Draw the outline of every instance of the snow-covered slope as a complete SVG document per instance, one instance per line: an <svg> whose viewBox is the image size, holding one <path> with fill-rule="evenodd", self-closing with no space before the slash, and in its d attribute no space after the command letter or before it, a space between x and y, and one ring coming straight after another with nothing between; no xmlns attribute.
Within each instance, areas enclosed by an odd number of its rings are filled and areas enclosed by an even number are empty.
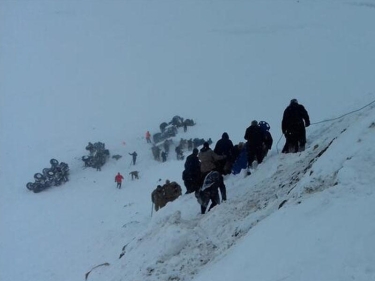
<svg viewBox="0 0 375 281"><path fill-rule="evenodd" d="M249 178L242 175L226 177L226 185L230 199L205 215L200 215L195 197L191 194L183 196L156 214L146 230L126 241L125 255L111 266L91 275L90 280L164 280L239 280L276 280L284 278L291 280L312 280L312 276L320 280L349 280L353 278L360 280L371 280L375 278L372 236L375 230L372 220L375 213L373 184L375 176L372 172L375 161L375 106L371 105L361 112L336 121L317 125L310 130L309 147L305 152L293 155L271 155ZM127 225L131 230L133 221Z"/></svg>
<svg viewBox="0 0 375 281"><path fill-rule="evenodd" d="M373 105L334 121L319 123L324 120L340 116L374 101L375 30L374 1L301 0L297 1L105 1L1 1L0 13L0 281L49 281L82 280L95 265L110 263L94 269L88 276L89 280L302 280L374 280L373 206L374 120ZM166 163L155 162L143 136L146 131L157 132L159 124L177 114L195 120L198 124L175 138L211 138L216 142L225 130L235 143L242 141L245 129L253 119L269 121L275 144L267 160L249 177L229 176L225 178L229 200L202 217L194 195L185 195L151 216L150 192L160 183L168 179L181 183L182 164L172 153ZM297 98L308 110L313 124L307 129L308 145L305 152L293 155L277 154L283 144L279 128L283 111L291 98ZM34 195L24 185L33 179L33 175L48 166L51 157L68 163L71 169L70 182ZM119 161L112 159L98 172L91 168L84 169L81 159L87 142L103 141L111 153L124 155ZM114 176L120 171L125 177L122 190L115 189ZM128 173L133 170L140 170L140 179L132 182ZM137 166L131 166L129 152L138 152ZM119 259L125 245L125 254Z"/></svg>

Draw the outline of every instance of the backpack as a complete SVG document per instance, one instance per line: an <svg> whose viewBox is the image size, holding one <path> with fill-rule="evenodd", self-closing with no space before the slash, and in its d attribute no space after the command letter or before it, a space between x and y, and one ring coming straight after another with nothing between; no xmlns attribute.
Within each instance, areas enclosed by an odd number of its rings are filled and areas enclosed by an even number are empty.
<svg viewBox="0 0 375 281"><path fill-rule="evenodd" d="M270 129L270 125L265 121L260 121L259 123L259 127L263 130L261 131L269 131Z"/></svg>
<svg viewBox="0 0 375 281"><path fill-rule="evenodd" d="M209 192L204 191L200 190L196 190L198 191L195 191L195 196L199 204L205 207L207 207L209 202Z"/></svg>
<svg viewBox="0 0 375 281"><path fill-rule="evenodd" d="M207 189L213 185L214 183L219 181L220 179L220 174L216 171L212 171L208 174L207 174L204 180L204 182L201 189L203 191Z"/></svg>

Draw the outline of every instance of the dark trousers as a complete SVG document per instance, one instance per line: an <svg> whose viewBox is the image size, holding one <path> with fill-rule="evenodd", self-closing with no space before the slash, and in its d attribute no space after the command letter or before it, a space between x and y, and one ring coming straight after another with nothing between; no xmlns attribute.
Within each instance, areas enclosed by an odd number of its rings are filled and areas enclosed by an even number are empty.
<svg viewBox="0 0 375 281"><path fill-rule="evenodd" d="M195 191L199 190L200 184L199 186L199 181L189 180L185 180L184 183L185 186L187 191L186 190L187 195L189 193L195 192Z"/></svg>
<svg viewBox="0 0 375 281"><path fill-rule="evenodd" d="M209 190L211 191L205 190L207 191L202 193L204 193L204 195L202 199L201 210L201 214L205 214L208 205L211 200L211 204L208 210L209 211L214 207L219 204L220 204L220 199L219 194L217 189L213 190Z"/></svg>
<svg viewBox="0 0 375 281"><path fill-rule="evenodd" d="M304 127L302 127L289 132L285 135L286 141L285 145L282 151L284 153L294 153L305 150L306 138L306 131Z"/></svg>
<svg viewBox="0 0 375 281"><path fill-rule="evenodd" d="M117 188L121 189L121 182L117 182Z"/></svg>
<svg viewBox="0 0 375 281"><path fill-rule="evenodd" d="M257 160L258 164L262 163L264 154L261 146L259 147L254 147L248 146L247 149L247 153L248 167L252 167L252 163L256 160Z"/></svg>

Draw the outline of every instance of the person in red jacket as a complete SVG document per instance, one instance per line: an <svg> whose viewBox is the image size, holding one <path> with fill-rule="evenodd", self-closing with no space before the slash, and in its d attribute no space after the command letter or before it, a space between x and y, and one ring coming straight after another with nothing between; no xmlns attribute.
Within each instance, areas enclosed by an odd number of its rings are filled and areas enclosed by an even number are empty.
<svg viewBox="0 0 375 281"><path fill-rule="evenodd" d="M151 135L149 131L147 131L145 135L147 143L151 143Z"/></svg>
<svg viewBox="0 0 375 281"><path fill-rule="evenodd" d="M117 184L117 188L121 189L122 180L125 178L118 172L118 173L115 177L115 181Z"/></svg>

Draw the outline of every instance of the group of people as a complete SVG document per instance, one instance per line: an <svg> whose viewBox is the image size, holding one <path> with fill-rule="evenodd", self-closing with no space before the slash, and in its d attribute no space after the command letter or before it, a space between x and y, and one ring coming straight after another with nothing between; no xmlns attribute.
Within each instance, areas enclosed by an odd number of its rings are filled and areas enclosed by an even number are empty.
<svg viewBox="0 0 375 281"><path fill-rule="evenodd" d="M157 211L161 208L162 208L169 202L173 201L182 195L182 190L179 184L178 184L174 181L171 182L167 179L164 185L158 185L156 189L152 192L151 196L151 200L154 206L155 210L156 211Z"/></svg>
<svg viewBox="0 0 375 281"><path fill-rule="evenodd" d="M258 165L263 162L273 144L273 139L269 131L271 126L266 122L253 120L245 132L244 138L246 143L241 142L234 146L227 132L223 133L221 139L217 141L213 151L208 142L203 142L203 146L199 151L196 146L186 159L182 176L186 190L186 194L194 193L201 207L201 213L203 214L211 209L222 201L226 201L226 189L223 176L231 173L235 174L238 167L247 169L247 175L251 174L251 170L255 168L254 164ZM305 128L310 125L310 121L308 113L303 105L299 104L296 99L292 99L289 105L284 112L282 122L282 131L286 140L282 153L293 153L305 150L306 140L306 132ZM152 193L152 201L155 205L155 211L165 206L166 203L174 200L181 195L181 188L177 183L173 182L174 189L173 196L166 196L166 191L171 184L169 181L163 186L158 186ZM178 159L183 160L179 156L181 152L176 150ZM219 194L219 189L221 194L221 201Z"/></svg>
<svg viewBox="0 0 375 281"><path fill-rule="evenodd" d="M227 133L223 133L222 139L217 142L214 151L211 149L208 142L203 143L203 147L199 152L198 148L194 148L192 154L187 157L182 175L187 194L195 192L196 197L201 206L201 214L205 213L210 201L211 204L208 210L212 209L216 205L220 204L220 197L218 191L220 189L222 200L226 201L226 189L223 178L223 174L227 174L228 172L226 163L231 162L231 151L233 148L233 144Z"/></svg>
<svg viewBox="0 0 375 281"><path fill-rule="evenodd" d="M246 142L245 144L241 143L234 145L225 131L222 135L222 137L216 144L214 150L211 150L207 142L203 143L203 147L199 152L196 147L186 160L182 178L186 187L186 193L190 193L195 192L197 199L201 206L201 214L205 213L209 203L211 200L211 205L208 210L220 203L218 190L220 190L222 201L226 201L226 188L222 176L233 172L233 167L237 162L246 157L245 163L247 170L247 175L251 174L250 170L254 168L254 164L260 164L267 155L273 144L273 139L269 131L271 126L266 122L253 120L245 132L244 138ZM282 151L284 153L293 153L305 150L306 138L306 132L305 128L310 125L309 115L303 105L299 104L296 99L292 99L289 106L284 111L282 122L282 131L286 139L285 145Z"/></svg>

